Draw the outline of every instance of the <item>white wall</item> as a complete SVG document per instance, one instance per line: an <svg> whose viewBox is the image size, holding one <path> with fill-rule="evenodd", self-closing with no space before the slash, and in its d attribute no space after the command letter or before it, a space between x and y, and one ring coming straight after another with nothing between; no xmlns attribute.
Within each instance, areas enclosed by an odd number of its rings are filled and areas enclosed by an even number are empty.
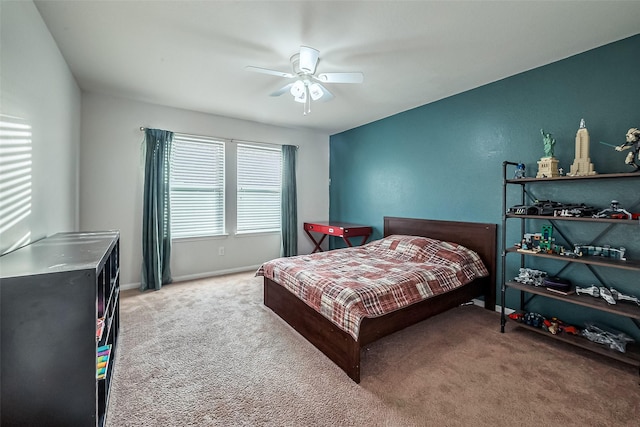
<svg viewBox="0 0 640 427"><path fill-rule="evenodd" d="M280 144L298 145L297 183L298 187L299 253L309 253L313 247L302 228L302 222L312 220L328 220L329 204L329 135L289 129L138 102L96 93L82 93L82 117L80 179L80 229L85 230L119 229L121 234L121 279L124 286L140 283L142 196L144 160L142 156L143 133L138 129L142 126L206 136ZM234 215L227 216L227 237L174 241L172 252L172 274L177 280L251 269L265 261L279 256L280 238L278 234L235 237L234 232L235 222ZM225 256L218 255L220 246L224 246ZM235 163L232 157L228 163ZM230 170L234 164L228 164Z"/></svg>
<svg viewBox="0 0 640 427"><path fill-rule="evenodd" d="M59 50L32 1L0 1L0 115L0 253L60 231L75 231L78 225L78 164L80 133L81 92ZM24 148L19 154L31 154L31 164L17 165L30 159L14 160L12 155ZM10 218L12 213L19 212L23 207L28 215L15 223ZM21 183L29 183L27 190L12 193ZM27 179L19 184L12 183L12 179L22 177ZM18 130L24 133L20 137L11 136L10 132ZM12 178L8 177L12 172L18 172Z"/></svg>

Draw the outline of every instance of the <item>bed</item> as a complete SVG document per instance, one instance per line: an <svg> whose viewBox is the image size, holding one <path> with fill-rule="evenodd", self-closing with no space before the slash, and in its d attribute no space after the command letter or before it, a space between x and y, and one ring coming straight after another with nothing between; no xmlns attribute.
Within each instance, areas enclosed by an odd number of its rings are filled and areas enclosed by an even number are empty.
<svg viewBox="0 0 640 427"><path fill-rule="evenodd" d="M384 237L397 235L420 236L459 244L477 253L488 273L485 277L478 278L464 285L377 317L365 317L359 323L356 336L332 322L278 282L264 276L264 304L315 346L345 372L356 383L360 383L360 358L361 348L380 338L479 297L483 297L485 309L495 310L496 293L496 224L490 224L391 217L384 217Z"/></svg>

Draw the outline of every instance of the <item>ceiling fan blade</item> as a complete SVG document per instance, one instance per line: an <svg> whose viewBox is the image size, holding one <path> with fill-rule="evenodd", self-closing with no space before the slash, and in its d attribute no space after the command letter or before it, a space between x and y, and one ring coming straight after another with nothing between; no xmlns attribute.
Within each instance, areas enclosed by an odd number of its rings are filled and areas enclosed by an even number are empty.
<svg viewBox="0 0 640 427"><path fill-rule="evenodd" d="M248 71L261 73L271 75L287 78L291 78L296 77L294 74L268 69L263 68L259 67L247 66L244 69Z"/></svg>
<svg viewBox="0 0 640 427"><path fill-rule="evenodd" d="M291 91L290 90L294 83L290 83L286 85L270 94L270 96L276 97L274 96L279 96L289 91Z"/></svg>
<svg viewBox="0 0 640 427"><path fill-rule="evenodd" d="M301 71L306 72L311 74L315 73L315 72L319 57L319 51L315 49L305 46L301 46L300 50L299 59L299 67Z"/></svg>
<svg viewBox="0 0 640 427"><path fill-rule="evenodd" d="M363 83L364 79L363 73L359 72L336 72L332 73L324 73L320 74L315 78L319 81L327 83Z"/></svg>

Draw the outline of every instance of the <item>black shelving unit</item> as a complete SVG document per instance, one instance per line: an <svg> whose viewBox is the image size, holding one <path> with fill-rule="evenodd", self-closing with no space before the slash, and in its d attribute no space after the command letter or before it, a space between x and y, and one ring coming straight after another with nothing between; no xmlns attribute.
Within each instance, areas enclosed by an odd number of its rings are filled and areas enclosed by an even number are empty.
<svg viewBox="0 0 640 427"><path fill-rule="evenodd" d="M525 195L533 198L528 188L535 185L551 185L566 181L603 180L628 180L640 178L640 173L628 173L602 174L586 176L565 176L550 178L531 178L507 179L508 166L517 166L517 163L505 161L503 165L503 210L501 235L502 239L501 333L505 331L507 320L505 309L507 289L517 290L520 295L520 310L524 310L527 303L534 297L549 298L629 318L640 329L640 307L630 303L621 302L615 305L610 305L606 301L583 295L564 295L550 291L545 288L522 284L506 279L506 264L508 255L517 254L520 258L520 265L524 268L526 257L540 257L570 263L584 264L602 284L607 287L605 279L591 266L595 266L634 271L640 271L640 259L620 260L593 256L570 257L553 254L524 252L515 247L507 247L507 229L509 220L519 220L521 235L525 233L525 220L546 220L567 240L562 231L561 222L579 222L588 226L594 223L604 223L609 225L598 237L603 236L615 226L631 226L640 227L640 220L581 217L563 217L507 214L508 186L519 186L521 197L521 204L526 204ZM636 344L628 345L625 354L590 341L585 338L564 333L554 335L540 328L533 327L519 322L510 322L514 325L547 336L639 368L640 375L640 346ZM640 206L640 199L633 206Z"/></svg>
<svg viewBox="0 0 640 427"><path fill-rule="evenodd" d="M119 326L119 234L116 230L106 232L62 233L43 239L0 257L0 352L1 377L0 396L0 425L95 426L104 426L112 375L117 349ZM102 346L111 346L110 358L103 379L97 378L97 349ZM104 319L104 328L100 335L98 328L98 318Z"/></svg>

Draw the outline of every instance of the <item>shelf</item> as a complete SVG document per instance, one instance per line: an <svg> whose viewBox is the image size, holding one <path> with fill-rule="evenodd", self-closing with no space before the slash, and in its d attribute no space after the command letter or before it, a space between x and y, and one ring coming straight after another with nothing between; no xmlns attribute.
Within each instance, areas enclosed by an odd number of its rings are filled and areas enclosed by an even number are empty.
<svg viewBox="0 0 640 427"><path fill-rule="evenodd" d="M628 260L620 260L594 256L587 256L575 257L563 256L552 254L543 253L521 252L516 247L512 247L505 250L509 253L516 253L522 255L553 259L566 262L572 262L593 265L601 266L634 271L640 271L640 261L627 259Z"/></svg>
<svg viewBox="0 0 640 427"><path fill-rule="evenodd" d="M548 215L519 215L507 212L508 184L517 184L524 204L525 194L531 196L529 185L551 183L556 186L565 181L575 183L581 181L589 182L593 184L593 180L608 180L640 178L640 173L635 172L606 174L598 174L587 176L563 176L548 178L535 178L507 179L507 165L517 166L517 163L504 161L503 166L503 178L502 201L503 210L502 223L502 285L501 302L503 307L501 311L501 331L504 332L507 321L505 310L507 288L512 288L520 292L520 310L524 310L531 298L524 299L525 294L547 298L625 317L640 327L640 306L628 301L619 301L615 304L608 304L604 299L578 294L565 295L547 290L545 287L538 287L507 280L505 276L506 272L507 256L510 253L520 254L521 265L524 265L524 256L544 258L563 262L565 267L570 263L585 264L603 285L607 287L605 277L601 277L600 272L589 266L595 266L634 271L640 271L640 259L622 260L598 256L587 256L573 257L554 254L519 251L517 247L507 247L507 225L511 219L520 219L520 227L523 231L527 220L545 221L552 224L562 235L561 228L572 222L584 224L583 228L591 226L595 234L600 231L596 240L600 239L616 225L640 225L640 220L584 217L567 217ZM542 329L511 320L510 324L587 350L636 367L640 367L640 347L637 343L629 344L626 353L621 353L598 343L593 343L584 337L565 334L554 335ZM605 227L593 227L593 224L606 224ZM582 185L578 188L585 192L586 185ZM631 234L627 240L635 241ZM633 205L638 206L640 200Z"/></svg>
<svg viewBox="0 0 640 427"><path fill-rule="evenodd" d="M511 281L505 283L506 286L512 288L525 292L559 300L562 301L624 316L631 318L640 319L640 306L635 305L631 302L621 301L614 305L608 303L604 300L586 295L576 295L578 294L564 295L549 291L543 287L538 287L530 285L526 285L516 282Z"/></svg>
<svg viewBox="0 0 640 427"><path fill-rule="evenodd" d="M545 178L530 178L510 179L506 179L505 182L511 184L540 183L547 182L570 181L604 179L627 178L640 178L640 172L632 172L630 173L599 174L586 176L564 176Z"/></svg>
<svg viewBox="0 0 640 427"><path fill-rule="evenodd" d="M519 322L511 321L510 324L545 336L554 339L570 344L619 361L636 367L640 367L640 349L637 344L633 345L631 344L627 345L626 352L622 353L608 348L600 344L592 342L583 337L564 333L554 335L540 328L533 327Z"/></svg>
<svg viewBox="0 0 640 427"><path fill-rule="evenodd" d="M0 258L0 276L2 295L2 327L21 339L7 341L9 334L0 334L2 353L0 416L0 425L56 425L104 427L109 393L118 343L119 327L119 231L82 233L61 233L38 240ZM104 346L110 349L110 357L102 372L96 350ZM38 363L32 363L34 348L46 348L46 358L38 358ZM38 295L38 304L33 304L33 295Z"/></svg>
<svg viewBox="0 0 640 427"><path fill-rule="evenodd" d="M581 222L604 223L611 223L623 225L640 225L640 220L626 219L601 218L583 217L567 217L555 216L533 215L526 215L506 214L506 218L527 219L543 220L552 221L574 221Z"/></svg>

